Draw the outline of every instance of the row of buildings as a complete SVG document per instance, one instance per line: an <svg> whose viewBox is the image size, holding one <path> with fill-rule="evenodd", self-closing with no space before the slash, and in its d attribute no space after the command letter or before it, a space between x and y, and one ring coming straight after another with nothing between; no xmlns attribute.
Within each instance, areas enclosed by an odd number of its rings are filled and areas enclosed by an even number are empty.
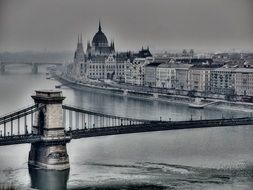
<svg viewBox="0 0 253 190"><path fill-rule="evenodd" d="M199 65L176 63L169 63L153 62L145 66L144 84L145 86L165 88L190 91L227 95L253 96L253 69L247 68L232 68L220 67L217 65Z"/></svg>
<svg viewBox="0 0 253 190"><path fill-rule="evenodd" d="M217 64L213 62L213 59L207 58L194 58L193 51L191 51L191 56L185 57L187 56L172 58L154 58L150 52L148 46L146 49L142 48L139 52L135 53L129 51L117 53L115 50L115 46L114 41L108 42L106 35L102 31L101 23L99 22L98 32L94 36L91 43L87 42L86 54L84 52L82 40L82 35L78 36L78 41L73 63L67 65L64 72L67 76L72 78L77 81L84 81L92 79L101 80L108 79L133 85L160 88L165 88L183 91L219 94L224 95L230 95L253 96L253 69L245 68L235 68L237 67L228 68L224 67L224 64Z"/></svg>

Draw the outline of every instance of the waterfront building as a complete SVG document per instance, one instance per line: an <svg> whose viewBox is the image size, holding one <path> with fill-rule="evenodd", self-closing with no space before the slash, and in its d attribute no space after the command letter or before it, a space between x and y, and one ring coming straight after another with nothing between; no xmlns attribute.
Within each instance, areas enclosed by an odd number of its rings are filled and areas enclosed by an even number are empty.
<svg viewBox="0 0 253 190"><path fill-rule="evenodd" d="M206 92L210 91L210 78L211 68L208 66L201 66L203 67L197 66L192 66L189 70L189 89L201 92Z"/></svg>
<svg viewBox="0 0 253 190"><path fill-rule="evenodd" d="M175 88L179 90L189 90L189 70L192 66L192 64L184 64L180 63L182 64L176 64L176 84Z"/></svg>
<svg viewBox="0 0 253 190"><path fill-rule="evenodd" d="M102 30L101 22L99 22L98 30L94 36L91 43L88 41L87 43L86 56L83 49L82 36L78 37L77 48L74 55L74 63L67 65L68 69L67 73L72 75L70 77L76 80L80 81L84 81L88 79L108 79L120 81L125 81L125 71L127 66L130 62L132 54L129 52L123 52L121 53L115 52L115 46L113 41L109 44L106 36Z"/></svg>
<svg viewBox="0 0 253 190"><path fill-rule="evenodd" d="M157 73L157 69L160 64L162 64L162 62L153 62L151 63L146 65L145 67L144 84L145 86L154 87L156 87Z"/></svg>
<svg viewBox="0 0 253 190"><path fill-rule="evenodd" d="M134 85L138 85L142 86L144 85L145 67L147 65L152 62L154 61L153 57L144 57L142 56L143 48L142 51L138 52L140 53L139 57L135 58L129 65L129 66L126 71L125 80L126 83ZM146 55L148 55L147 53Z"/></svg>
<svg viewBox="0 0 253 190"><path fill-rule="evenodd" d="M211 92L217 94L230 95L234 95L235 91L234 80L234 74L235 68L218 68L210 71L210 88Z"/></svg>
<svg viewBox="0 0 253 190"><path fill-rule="evenodd" d="M84 53L82 41L82 36L78 37L77 49L76 49L74 57L74 63L67 65L68 71L65 73L71 74L70 78L72 78L78 81L84 81L88 79L107 79L114 80L120 82L125 82L125 78L126 79L132 78L130 83L143 84L144 79L141 78L137 83L137 81L133 82L133 79L138 78L135 73L132 77L125 73L129 68L133 70L141 65L143 59L146 65L148 63L146 59L148 57L153 57L148 48L146 49L142 48L138 53L126 52L116 52L115 47L114 40L109 44L106 36L102 30L101 22L99 22L98 30L94 36L91 44L88 40L87 44L86 55ZM143 71L139 76L143 75ZM142 65L141 68L142 71Z"/></svg>
<svg viewBox="0 0 253 190"><path fill-rule="evenodd" d="M87 48L86 52L88 59L89 59L94 56L107 56L116 52L115 51L114 43L112 40L109 46L109 44L106 36L102 31L101 23L99 20L99 24L98 31L94 36L92 40L92 44L90 44L89 40L87 43Z"/></svg>
<svg viewBox="0 0 253 190"><path fill-rule="evenodd" d="M125 75L125 71L128 66L130 63L130 59L129 59L126 57L120 57L113 54L109 54L108 57L104 56L96 56L88 60L87 59L88 65L88 78L95 79L108 79L115 80L124 81Z"/></svg>
<svg viewBox="0 0 253 190"><path fill-rule="evenodd" d="M235 86L235 91L236 95L249 96L253 96L253 69L247 68L238 68L234 70Z"/></svg>
<svg viewBox="0 0 253 190"><path fill-rule="evenodd" d="M101 23L99 20L99 24L98 31L94 36L91 45L89 41L87 43L86 57L87 57L88 68L87 77L93 79L108 79L115 80L124 81L125 75L125 70L127 66L127 65L130 61L130 54L124 53L117 53L115 52L115 48L114 41L111 41L110 46L109 44L106 35L105 35L102 30Z"/></svg>
<svg viewBox="0 0 253 190"><path fill-rule="evenodd" d="M156 71L157 72L156 77L157 75L157 80L156 85L157 87L166 88L172 89L175 88L176 78L176 69L174 64L168 64L164 63L159 65Z"/></svg>

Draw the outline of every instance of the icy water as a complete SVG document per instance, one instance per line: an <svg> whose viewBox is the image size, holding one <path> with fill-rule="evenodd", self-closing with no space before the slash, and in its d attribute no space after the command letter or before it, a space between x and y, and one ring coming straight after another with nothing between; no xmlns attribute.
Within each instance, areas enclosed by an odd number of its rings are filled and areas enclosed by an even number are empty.
<svg viewBox="0 0 253 190"><path fill-rule="evenodd" d="M26 144L0 147L0 186L13 186L19 189L30 189L34 188L55 190L60 189L158 189L173 189L188 190L192 189L223 190L240 189L249 190L253 189L253 126L237 126L233 127L180 130L100 137L73 140L67 145L71 167L69 171L59 172L50 172L42 170L28 170L27 162L30 145ZM191 109L182 104L178 104L144 100L111 95L90 91L80 91L64 88L63 93L66 97L65 103L79 106L106 113L145 119L161 119L183 120L190 119L192 114L193 119L206 118L235 117L251 115L247 112L212 108L200 110ZM15 67L0 76L0 115L12 111L33 103L31 96L36 89L52 89L58 82L53 80L46 80L45 69L40 70L39 74L29 74L29 68Z"/></svg>

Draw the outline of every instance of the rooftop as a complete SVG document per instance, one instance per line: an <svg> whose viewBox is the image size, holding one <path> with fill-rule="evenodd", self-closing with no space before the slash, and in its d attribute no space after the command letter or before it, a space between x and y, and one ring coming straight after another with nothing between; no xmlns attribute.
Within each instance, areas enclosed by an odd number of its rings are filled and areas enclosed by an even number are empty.
<svg viewBox="0 0 253 190"><path fill-rule="evenodd" d="M234 72L238 72L247 73L253 73L253 69L251 68L238 68L234 70Z"/></svg>
<svg viewBox="0 0 253 190"><path fill-rule="evenodd" d="M209 58L182 58L180 59L176 58L175 60L176 62L187 63L197 64L198 62L198 64L203 63L208 63L206 62L210 63L213 63L213 59Z"/></svg>
<svg viewBox="0 0 253 190"><path fill-rule="evenodd" d="M191 64L184 64L170 63L163 63L161 64L157 67L166 68L173 68L178 69L183 68L181 69L186 68L187 69L191 67L193 65Z"/></svg>
<svg viewBox="0 0 253 190"><path fill-rule="evenodd" d="M190 68L195 69L212 69L221 68L222 66L223 65L215 64L209 64L211 65L207 64L204 64L200 65L194 65Z"/></svg>
<svg viewBox="0 0 253 190"><path fill-rule="evenodd" d="M220 67L222 68L218 68L213 71L229 72L233 72L236 68L228 68Z"/></svg>
<svg viewBox="0 0 253 190"><path fill-rule="evenodd" d="M148 67L156 67L160 65L161 64L163 63L159 62L153 62L145 66Z"/></svg>

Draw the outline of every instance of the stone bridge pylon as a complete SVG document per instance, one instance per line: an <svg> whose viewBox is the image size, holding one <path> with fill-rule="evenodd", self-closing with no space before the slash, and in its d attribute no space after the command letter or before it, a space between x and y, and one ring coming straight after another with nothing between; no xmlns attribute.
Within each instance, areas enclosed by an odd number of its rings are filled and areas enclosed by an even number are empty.
<svg viewBox="0 0 253 190"><path fill-rule="evenodd" d="M40 135L41 139L37 142L31 143L31 149L29 155L29 162L28 160L29 167L36 167L44 169L61 170L69 169L69 159L66 147L66 143L70 141L70 137L65 135L63 123L63 117L62 102L66 98L62 96L62 91L55 91L47 90L45 91L36 91L36 95L32 96L32 97L37 105L43 108L38 112L36 112L32 129L32 134Z"/></svg>

